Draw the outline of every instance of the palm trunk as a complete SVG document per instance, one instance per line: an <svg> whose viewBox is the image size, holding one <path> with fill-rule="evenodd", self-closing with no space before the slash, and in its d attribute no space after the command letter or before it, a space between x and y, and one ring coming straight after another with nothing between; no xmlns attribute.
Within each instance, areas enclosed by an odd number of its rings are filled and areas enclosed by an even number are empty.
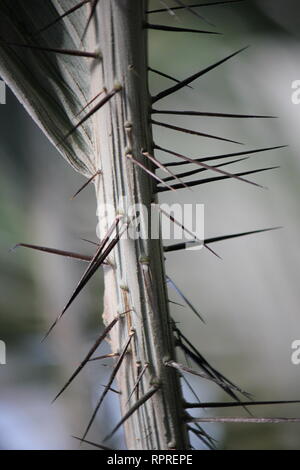
<svg viewBox="0 0 300 470"><path fill-rule="evenodd" d="M112 352L118 353L122 350L130 333L134 331L134 337L118 374L118 383L121 394L122 415L153 387L157 387L157 391L125 423L126 442L129 449L185 449L189 444L184 424L182 398L178 374L163 364L166 360L175 357L175 353L165 280L163 255L161 241L153 239L149 235L135 240L128 236L121 240L113 252L110 267L105 268L105 278L104 323L109 324L118 313L128 312L111 332L110 340ZM93 72L93 91L95 95L105 87L109 90L121 86L121 92L96 114L98 135L94 136L97 144L98 167L103 171L96 184L100 238L110 226L109 216L103 209L109 205L113 207L116 214L127 213L129 207L142 204L147 210L138 214L141 232L146 233L149 226L148 216L151 211L151 203L155 201L153 180L142 169L134 164L126 155L131 155L146 166L150 167L141 152L143 148L152 154L153 146L149 114L150 104L147 74L147 33L144 28L146 0L106 0L98 6L94 30L90 37L92 50L95 45L100 45L103 61ZM128 405L127 401L140 372L149 363L137 390Z"/></svg>

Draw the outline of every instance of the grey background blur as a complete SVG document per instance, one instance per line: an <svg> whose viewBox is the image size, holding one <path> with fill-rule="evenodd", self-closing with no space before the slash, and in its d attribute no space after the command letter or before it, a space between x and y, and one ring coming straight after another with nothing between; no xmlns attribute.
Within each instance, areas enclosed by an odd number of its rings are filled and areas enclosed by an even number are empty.
<svg viewBox="0 0 300 470"><path fill-rule="evenodd" d="M300 338L299 285L300 255L298 248L300 220L298 205L300 186L299 131L300 105L291 104L292 82L300 79L300 5L296 0L250 0L230 6L212 6L197 10L225 34L216 38L186 34L150 32L150 65L181 79L249 43L252 48L195 82L193 90L185 89L163 101L160 108L277 115L279 120L236 120L232 119L159 117L161 120L242 141L245 147L153 128L155 140L161 145L193 157L286 144L290 144L288 149L257 155L231 168L237 171L280 164L282 169L258 175L251 179L269 187L266 191L235 181L228 180L161 197L162 201L205 203L205 234L211 236L281 225L281 230L213 245L224 260L217 259L206 250L171 253L167 255L167 271L206 318L207 325L201 325L189 310L171 305L172 313L184 332L216 368L260 400L300 399L300 367L291 363L291 342ZM6 105L0 105L0 150L1 154L0 215L1 264L0 281L0 338L7 343L7 365L0 367L0 449L75 449L79 447L70 436L82 433L110 369L110 362L89 364L61 399L51 406L52 398L83 356L101 328L102 294L103 290L101 273L90 284L46 343L40 345L40 340L47 327L63 306L84 268L81 263L20 248L14 252L7 252L16 242L26 242L87 253L92 253L92 247L79 239L84 238L95 240L96 209L92 187L86 190L74 202L68 199L84 181L58 155L9 91ZM300 449L300 424L260 425L231 424L226 426L212 425L206 427L218 440L221 449ZM98 442L118 418L117 396L108 398L89 437ZM190 14L179 11L175 17L168 14L153 15L150 22L200 27L200 22ZM254 409L255 416L300 416L300 405ZM193 383L203 400L217 400L225 398L217 387L195 379ZM154 93L170 85L170 81L150 75L151 89ZM117 448L124 446L120 432L111 444ZM243 410L220 411L220 415L244 415ZM171 0L153 1L151 6L159 8L161 3L174 4ZM170 299L180 301L174 292L170 292Z"/></svg>

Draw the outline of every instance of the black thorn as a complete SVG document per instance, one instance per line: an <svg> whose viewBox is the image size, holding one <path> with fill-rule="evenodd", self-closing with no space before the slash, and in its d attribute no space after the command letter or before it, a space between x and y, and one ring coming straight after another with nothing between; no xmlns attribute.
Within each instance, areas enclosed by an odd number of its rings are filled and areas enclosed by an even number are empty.
<svg viewBox="0 0 300 470"><path fill-rule="evenodd" d="M98 348L103 341L107 336L113 327L118 321L120 319L120 315L117 315L112 321L105 329L98 338L83 360L69 379L59 392L57 394L53 400L52 402L56 401L58 398L67 388L73 381L90 359L91 357Z"/></svg>
<svg viewBox="0 0 300 470"><path fill-rule="evenodd" d="M23 243L19 243L10 249L10 251L12 251L19 247L24 247L43 252L71 258L89 262L92 260L92 257L90 256L77 253L63 250L35 245Z"/></svg>
<svg viewBox="0 0 300 470"><path fill-rule="evenodd" d="M179 178L171 171L166 167L158 160L152 155L148 152L144 151L142 151L142 154L155 164L155 166L162 170L166 173L172 176L168 177L171 179L175 179L176 180L185 186L185 183ZM165 178L161 180L165 182L169 179Z"/></svg>
<svg viewBox="0 0 300 470"><path fill-rule="evenodd" d="M229 139L213 135L201 132L195 131L191 129L184 128L161 122L159 121L151 120L152 125L153 124L173 130L181 132L199 136L213 139L236 144L243 145L241 142L236 141Z"/></svg>
<svg viewBox="0 0 300 470"><path fill-rule="evenodd" d="M104 98L87 113L70 131L65 135L63 139L59 144L60 145L66 140L83 124L92 116L99 110L117 93L121 91L121 86L117 85L111 91L106 94Z"/></svg>
<svg viewBox="0 0 300 470"><path fill-rule="evenodd" d="M76 192L71 198L72 200L78 195L93 181L94 181L97 176L101 174L101 170L99 170L87 180Z"/></svg>
<svg viewBox="0 0 300 470"><path fill-rule="evenodd" d="M231 178L239 180L248 184L250 184L258 187L263 188L262 186L256 183L241 177L237 174L228 172L220 169L219 166L212 166L205 164L207 163L199 162L195 162L195 160L185 156L176 152L172 152L173 155L176 156L181 159L190 163L194 163L199 166L204 168L207 170L211 170ZM173 187L178 185L174 185L171 187ZM158 147L156 147L160 149L162 148ZM186 183L187 185L190 183Z"/></svg>
<svg viewBox="0 0 300 470"><path fill-rule="evenodd" d="M45 31L49 28L53 26L67 16L76 11L83 6L91 1L92 0L83 0L72 8L71 8L65 12L65 13L58 17L50 23L46 25L46 26L39 30L35 33L33 34L35 35L39 34Z"/></svg>
<svg viewBox="0 0 300 470"><path fill-rule="evenodd" d="M274 119L278 117L276 116L264 115L254 115L240 114L228 113L206 112L191 111L177 110L160 110L152 109L152 114L162 114L173 115L196 116L210 117L233 118L237 118L264 119Z"/></svg>
<svg viewBox="0 0 300 470"><path fill-rule="evenodd" d="M165 73L151 67L148 67L148 70L161 76L177 83L181 83L179 82L181 81ZM190 85L187 85L188 88L193 89Z"/></svg>
<svg viewBox="0 0 300 470"><path fill-rule="evenodd" d="M131 332L121 354L120 355L118 360L113 370L108 383L105 389L98 402L90 420L84 433L82 440L85 439L85 438L89 431L93 423L99 409L112 384L121 365L125 356L131 341L134 335L134 332Z"/></svg>
<svg viewBox="0 0 300 470"><path fill-rule="evenodd" d="M236 238L253 234L256 234L265 232L275 230L282 228L283 227L273 227L271 228L263 229L245 232L234 234L221 236L210 238L205 239L203 243L207 245L213 243L230 239ZM164 247L164 252L171 252L189 248L190 248L198 243L191 241L189 242L185 242L171 245Z"/></svg>
<svg viewBox="0 0 300 470"><path fill-rule="evenodd" d="M159 388L159 386L153 386L146 394L137 401L134 404L130 409L123 417L111 432L105 438L103 442L105 442L112 437L115 433L132 415L135 412L145 403L156 393Z"/></svg>
<svg viewBox="0 0 300 470"><path fill-rule="evenodd" d="M245 155L249 155L257 153L280 149L289 147L286 145L281 145L283 146L278 146L258 149L232 153L218 155L209 157L205 157L194 159L193 158L194 162L209 161L217 159L221 159L225 158L236 157ZM188 162L177 161L175 162L165 163L165 166L178 166L187 164ZM167 153L173 154L170 152L166 149L163 149L158 146L154 146L156 148Z"/></svg>
<svg viewBox="0 0 300 470"><path fill-rule="evenodd" d="M176 175L179 178L183 178L207 171L207 168L197 168L197 169L186 172L180 173ZM250 157L244 157L246 158L242 158L235 160L226 161L222 163L218 163L217 165L212 165L213 168L216 168L225 166L240 162L245 160ZM163 181L169 181L174 178L168 177L163 179L165 180Z"/></svg>
<svg viewBox="0 0 300 470"><path fill-rule="evenodd" d="M212 6L218 5L225 4L237 3L245 0L224 0L222 1L218 1L207 3L203 3L193 4L189 6L195 8ZM147 14L159 13L166 12L169 10L165 8L159 8L161 9L156 9L147 11ZM172 10L180 10L185 8L187 8L183 6L179 6L177 7L172 7Z"/></svg>
<svg viewBox="0 0 300 470"><path fill-rule="evenodd" d="M48 52L53 53L67 55L82 57L97 59L101 58L100 57L99 53L82 51L78 50L63 49L57 48L51 48L32 45L15 43L13 42L8 42L1 40L0 43L2 45L15 47L26 48L32 50L36 50L44 52Z"/></svg>
<svg viewBox="0 0 300 470"><path fill-rule="evenodd" d="M192 5L188 5L183 2L184 1L179 0L175 0L177 4L178 5L183 9L185 9L190 12L190 13L198 18L199 18L206 23L211 26L215 26L215 25L211 23L202 16L197 12L193 9Z"/></svg>
<svg viewBox="0 0 300 470"><path fill-rule="evenodd" d="M209 423L246 423L267 424L291 423L300 423L300 418L257 418L251 417L247 418L235 417L207 417L205 418L189 418L187 422L194 423L198 422Z"/></svg>
<svg viewBox="0 0 300 470"><path fill-rule="evenodd" d="M152 99L152 103L154 103L163 98L170 95L179 90L210 71L242 52L248 48L250 46L246 46L213 64L204 69L203 69L181 81L180 83L161 92L154 97Z"/></svg>
<svg viewBox="0 0 300 470"><path fill-rule="evenodd" d="M91 22L96 11L97 3L98 5L99 0L91 0L92 4L91 5L91 10L88 18L87 23L84 30L81 40L82 41L83 41L86 35Z"/></svg>
<svg viewBox="0 0 300 470"><path fill-rule="evenodd" d="M186 304L200 320L204 323L205 323L205 321L198 311L196 309L191 303L188 299L182 292L172 279L168 276L166 276L167 283L169 283L172 288L173 288Z"/></svg>
<svg viewBox="0 0 300 470"><path fill-rule="evenodd" d="M70 436L77 440L82 441L80 442L86 443L94 447L98 448L102 450L113 450L113 449L108 447L101 444L96 443L92 442L91 441L76 437L77 436Z"/></svg>
<svg viewBox="0 0 300 470"><path fill-rule="evenodd" d="M119 235L117 234L107 246L109 247L105 248L113 232L117 228L121 218L117 218L113 224L100 244L96 252L76 287L70 299L67 303L63 310L57 317L50 327L42 340L43 341L45 340L56 325L76 298L87 283L95 273L112 250L119 241Z"/></svg>
<svg viewBox="0 0 300 470"><path fill-rule="evenodd" d="M199 29L183 28L170 26L166 25L154 24L146 23L144 27L148 29L173 32L178 32L183 33L181 32L193 33L208 34L217 35L221 35L222 33L217 32L213 31L197 30Z"/></svg>
<svg viewBox="0 0 300 470"><path fill-rule="evenodd" d="M222 176L218 177L215 177L199 180L188 182L186 182L186 185L190 187L213 182L220 181L221 181L232 177L229 176ZM243 176L271 170L280 168L278 167L280 166L272 166L274 167L260 168L262 169L253 170L237 173L233 175L239 176ZM158 187L156 192L163 192L169 189L162 187ZM176 184L172 188L179 189L183 188L183 186Z"/></svg>
<svg viewBox="0 0 300 470"><path fill-rule="evenodd" d="M158 181L158 182L163 184L166 188L166 189L174 191L174 189L169 185L163 181L163 180L144 165L133 157L131 154L126 154L127 158L131 160L132 162L143 170L153 178Z"/></svg>

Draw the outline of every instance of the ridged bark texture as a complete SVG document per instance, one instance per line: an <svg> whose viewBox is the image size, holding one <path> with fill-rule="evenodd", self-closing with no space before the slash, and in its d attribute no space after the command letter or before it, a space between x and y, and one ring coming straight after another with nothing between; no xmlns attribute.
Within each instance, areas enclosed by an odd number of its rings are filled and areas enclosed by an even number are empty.
<svg viewBox="0 0 300 470"><path fill-rule="evenodd" d="M118 374L122 415L154 386L158 386L157 392L126 421L125 428L126 441L129 449L188 449L188 440L184 422L182 397L179 377L176 371L164 365L165 360L176 357L169 312L164 270L164 260L161 241L146 236L135 240L129 237L120 241L110 258L111 266L105 268L104 323L108 324L117 314L130 310L114 327L109 338L113 352L121 351L131 331L135 332L129 351ZM104 60L93 69L93 95L97 94L105 87L109 92L118 83L123 88L95 115L97 134L95 138L98 167L103 173L96 182L100 237L104 236L112 221L102 210L107 205L113 205L116 214L127 214L128 207L141 203L150 211L151 203L155 202L153 180L125 155L130 154L145 165L151 168L141 153L142 148L152 153L153 148L151 128L149 121L150 100L147 75L147 31L144 27L147 2L143 0L105 0L99 2L93 29L89 37L91 47L99 46ZM136 393L132 396L130 404L126 404L140 371L145 365L149 364ZM139 218L140 230L146 234L148 225L148 214L141 213ZM120 198L125 198L126 204L120 204Z"/></svg>

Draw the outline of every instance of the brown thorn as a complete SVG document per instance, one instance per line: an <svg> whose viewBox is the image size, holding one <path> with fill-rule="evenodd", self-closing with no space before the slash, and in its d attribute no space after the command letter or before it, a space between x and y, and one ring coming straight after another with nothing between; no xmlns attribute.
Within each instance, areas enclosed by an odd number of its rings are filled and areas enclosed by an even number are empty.
<svg viewBox="0 0 300 470"><path fill-rule="evenodd" d="M121 365L124 359L131 341L135 333L132 331L129 335L129 337L124 347L114 368L111 375L108 383L105 388L105 389L98 402L90 420L84 433L82 439L86 439L85 438L89 431L92 425L100 407L112 384Z"/></svg>
<svg viewBox="0 0 300 470"><path fill-rule="evenodd" d="M109 391L110 391L116 394L122 395L121 394L123 393L121 392L120 391L115 389L111 387L110 386ZM101 383L101 387L105 388L107 386L102 384Z"/></svg>
<svg viewBox="0 0 300 470"><path fill-rule="evenodd" d="M251 395L238 387L224 376L208 363L208 362L199 352L193 345L182 333L175 325L174 331L178 334L178 345L207 375L213 379L211 380L217 379L219 385L229 396L237 401L241 401L233 390L243 395L248 399L252 399ZM250 414L249 410L245 407L244 407L246 411ZM189 347L187 347L183 342L184 340Z"/></svg>
<svg viewBox="0 0 300 470"><path fill-rule="evenodd" d="M269 424L290 423L300 423L300 418L258 418L250 417L246 418L234 417L208 417L204 418L189 418L187 422L194 423L198 422L209 423L248 423L265 424Z"/></svg>
<svg viewBox="0 0 300 470"><path fill-rule="evenodd" d="M204 240L204 244L208 245L209 244L227 240L245 236L276 230L283 228L284 227L279 226L278 227L274 227L245 232L238 233L234 234L220 236L208 238ZM164 251L167 252L177 251L183 249L189 248L189 244L187 243L177 243L179 244L170 245L164 248Z"/></svg>
<svg viewBox="0 0 300 470"><path fill-rule="evenodd" d="M191 187L203 184L205 184L213 182L226 180L227 179L232 177L230 176L218 176L220 177L215 177L198 180L192 181L187 182L186 184ZM255 170L246 171L242 172L236 173L233 175L240 176L249 175L280 168L280 166L274 166L272 167L268 167ZM158 187L156 192L163 192L169 189L163 187ZM181 185L175 184L172 186L176 189L181 189L182 187ZM268 188L264 186L259 185L257 186L263 189L268 189Z"/></svg>
<svg viewBox="0 0 300 470"><path fill-rule="evenodd" d="M195 347L175 325L174 330L178 336L178 346L203 370L204 370L207 375L220 381L219 386L228 394L237 401L241 401L237 396L232 390L234 390L242 394L248 399L252 399L251 395L238 387L225 377L213 367L208 362L200 353ZM184 341L188 346L188 347L182 342ZM248 413L249 411L246 409Z"/></svg>
<svg viewBox="0 0 300 470"><path fill-rule="evenodd" d="M86 4L90 2L90 0L83 0L76 5L65 12L65 13L58 17L50 23L48 24L44 27L33 34L33 36L40 34L45 31L49 28L53 26L67 16L76 11Z"/></svg>
<svg viewBox="0 0 300 470"><path fill-rule="evenodd" d="M148 152L144 151L140 152L145 156L151 161L159 168L161 169L166 173L172 176L170 177L174 179L176 180L184 186L186 186L187 187L183 181L175 174L166 167L158 160ZM164 179L162 180L166 182L166 179Z"/></svg>
<svg viewBox="0 0 300 470"><path fill-rule="evenodd" d="M166 276L167 284L168 282L171 286L182 299L193 312L204 324L206 323L202 316L199 313L187 298L178 287L172 279L168 276Z"/></svg>
<svg viewBox="0 0 300 470"><path fill-rule="evenodd" d="M163 31L175 32L184 33L182 32L193 33L208 34L217 35L221 35L222 33L211 31L201 30L189 28L184 28L172 26L158 24L154 24L146 23L145 26L146 29L156 30Z"/></svg>
<svg viewBox="0 0 300 470"><path fill-rule="evenodd" d="M214 250L210 247L208 246L204 243L204 245L203 246L210 252L215 256L221 260L222 260L222 257Z"/></svg>
<svg viewBox="0 0 300 470"><path fill-rule="evenodd" d="M107 447L103 445L92 442L91 441L76 437L77 436L70 436L77 440L81 441L81 443L86 443L94 447L98 448L102 450L114 450L111 448Z"/></svg>
<svg viewBox="0 0 300 470"><path fill-rule="evenodd" d="M90 357L89 362L100 360L103 360L104 359L118 357L119 355L119 353L110 353L105 355L94 357L95 358L91 358Z"/></svg>
<svg viewBox="0 0 300 470"><path fill-rule="evenodd" d="M169 214L166 212L158 205L158 210L167 217L175 224L178 226L185 232L189 235L193 237L194 241L198 242L199 244L203 244L203 241L199 240L193 232L192 232L188 229L182 224L175 219L171 214ZM213 253L215 254L214 251Z"/></svg>
<svg viewBox="0 0 300 470"><path fill-rule="evenodd" d="M55 48L51 48L33 45L26 44L22 44L0 40L0 44L8 46L16 47L25 48L32 50L36 50L44 52L48 52L53 53L74 56L83 57L95 59L99 59L100 57L99 53L95 52L91 52L75 50L65 49Z"/></svg>
<svg viewBox="0 0 300 470"><path fill-rule="evenodd" d="M100 243L95 242L88 239L82 238L81 239L81 240L86 242L95 246L99 246Z"/></svg>
<svg viewBox="0 0 300 470"><path fill-rule="evenodd" d="M19 243L10 249L10 251L12 251L19 247L24 247L43 252L71 258L89 262L89 261L93 260L91 256L81 254L73 252L61 250L53 248L46 247L35 245L23 243Z"/></svg>
<svg viewBox="0 0 300 470"><path fill-rule="evenodd" d="M84 183L71 198L71 200L72 200L86 188L98 175L102 174L102 172L101 170L97 170L97 172L88 179L87 182Z"/></svg>
<svg viewBox="0 0 300 470"><path fill-rule="evenodd" d="M224 385L223 381L220 380L205 373L196 371L195 370L180 363L170 360L172 361L166 361L165 364L166 366L174 368L180 371L181 372L186 372L214 382L215 383L222 386ZM226 385L236 391L236 387L228 384Z"/></svg>
<svg viewBox="0 0 300 470"><path fill-rule="evenodd" d="M259 119L257 118L264 119L274 119L278 117L276 116L264 115L254 115L236 114L228 113L206 112L191 111L169 110L160 110L152 109L151 112L153 114L160 114L175 115L192 116L213 117L230 118Z"/></svg>
<svg viewBox="0 0 300 470"><path fill-rule="evenodd" d="M169 189L173 191L174 191L174 188L173 188L169 185L163 181L163 180L150 170L144 165L133 157L131 154L126 154L126 157L131 160L131 161L142 169L152 177L161 183Z"/></svg>
<svg viewBox="0 0 300 470"><path fill-rule="evenodd" d="M144 374L149 366L149 363L146 363L143 367L141 371L138 376L134 386L131 392L125 405L126 407L130 401L130 400L134 393L137 389L142 378Z"/></svg>
<svg viewBox="0 0 300 470"><path fill-rule="evenodd" d="M201 402L197 394L192 386L186 377L182 374L181 373L181 378L189 389L199 404ZM198 432L201 432L211 443L213 446L215 440L205 432L203 428L197 423L195 423L195 425L197 428ZM196 431L195 429L194 431Z"/></svg>
<svg viewBox="0 0 300 470"><path fill-rule="evenodd" d="M168 302L177 306L179 306L183 308L186 308L186 306L177 302L173 301L170 299L168 299Z"/></svg>
<svg viewBox="0 0 300 470"><path fill-rule="evenodd" d="M46 339L55 326L65 313L75 299L91 278L96 272L101 265L105 263L103 262L115 246L119 241L119 236L117 236L109 243L108 247L96 262L88 270L80 281L67 304L63 310L53 323L42 340L42 343Z"/></svg>
<svg viewBox="0 0 300 470"><path fill-rule="evenodd" d="M99 0L91 0L91 9L86 26L85 27L85 28L81 39L82 43L86 35L91 22L94 15L96 11L97 3L98 5Z"/></svg>
<svg viewBox="0 0 300 470"><path fill-rule="evenodd" d="M201 132L195 131L191 129L184 128L177 126L158 121L152 120L151 119L151 123L159 126L173 130L198 136L226 142L233 143L240 145L244 145L240 142L229 139L213 135Z"/></svg>
<svg viewBox="0 0 300 470"><path fill-rule="evenodd" d="M61 142L57 144L60 145L66 140L83 124L95 113L99 110L117 93L121 91L121 87L120 85L116 85L111 91L107 93L103 99L96 105L78 122L64 137Z"/></svg>
<svg viewBox="0 0 300 470"><path fill-rule="evenodd" d="M196 8L201 7L205 7L223 4L228 4L240 2L245 0L224 0L222 1L218 1L207 3L200 3L191 5L191 7ZM159 8L161 9L150 10L146 12L148 14L165 12L169 10L166 8ZM172 7L172 10L180 10L186 8L183 6L180 6L176 7Z"/></svg>
<svg viewBox="0 0 300 470"><path fill-rule="evenodd" d="M285 148L288 146L286 145L282 145L280 146L279 146L250 150L225 154L215 155L216 156L205 157L193 159L195 163L195 161L207 161L226 158L232 157L236 157L246 155L252 155L256 153L264 152L272 150L280 149ZM186 165L187 163L188 162L176 161L174 162L170 162L165 164L165 166L177 166ZM169 150L160 148L157 146L154 147L168 153L169 153Z"/></svg>
<svg viewBox="0 0 300 470"><path fill-rule="evenodd" d="M95 100L105 92L108 92L106 91L108 90L104 89L100 92L84 106L76 115L77 118L82 112L86 110L86 108L90 106ZM91 0L87 0L89 1Z"/></svg>
<svg viewBox="0 0 300 470"><path fill-rule="evenodd" d="M192 181L187 181L186 184L191 187L200 185L201 184L211 183L215 181L222 181L233 177L229 175L227 176L217 176L212 178L208 178ZM234 177L238 177L246 175L251 175L255 173L262 173L260 172L265 171L274 170L280 168L279 166L273 166L265 168L260 168L256 170L243 171L239 173L233 173ZM262 189L268 189L267 187L253 182L249 180L245 180L243 177L242 181L252 184L255 186L257 186ZM160 192L167 191L168 189L164 187L158 187L156 192ZM173 188L177 189L181 189L183 187L179 184L175 184L174 183Z"/></svg>
<svg viewBox="0 0 300 470"><path fill-rule="evenodd" d="M185 86L189 84L198 78L204 75L235 56L243 51L249 47L250 46L247 46L235 52L224 58L192 75L183 80L179 83L175 85L174 86L164 90L156 95L156 96L152 98L152 103L154 103L163 98L170 95L179 90Z"/></svg>
<svg viewBox="0 0 300 470"><path fill-rule="evenodd" d="M104 330L98 338L83 360L72 375L71 376L67 382L55 397L52 402L56 401L59 396L63 393L76 377L87 363L103 341L107 336L115 324L119 321L120 317L118 314Z"/></svg>
<svg viewBox="0 0 300 470"><path fill-rule="evenodd" d="M177 83L181 83L179 82L181 81L165 73L151 67L148 67L148 70L154 73L170 80ZM192 89L194 88L189 85L187 85L188 88Z"/></svg>
<svg viewBox="0 0 300 470"><path fill-rule="evenodd" d="M115 433L132 415L135 411L136 411L143 405L158 391L160 385L156 385L151 387L149 391L134 404L130 409L123 417L111 432L109 435L107 435L103 441L104 442L111 438Z"/></svg>
<svg viewBox="0 0 300 470"><path fill-rule="evenodd" d="M70 299L62 311L55 320L50 327L42 340L43 341L45 340L69 307L90 279L95 273L119 240L119 238L117 235L110 243L103 253L103 251L111 236L115 229L117 229L118 225L120 221L120 217L117 217L99 246L96 252L76 287Z"/></svg>
<svg viewBox="0 0 300 470"><path fill-rule="evenodd" d="M186 5L183 1L179 0L175 0L177 4L178 5L182 8L185 9L190 12L190 13L198 18L199 18L210 26L216 26L207 20L192 8L192 6L188 5Z"/></svg>
<svg viewBox="0 0 300 470"><path fill-rule="evenodd" d="M196 168L198 169L187 171L189 172L184 172L177 175L179 177L183 178L195 175L196 174L201 173L208 170L205 168ZM218 163L217 165L212 165L213 168L217 168L233 164L238 163L247 159L251 157L245 157L243 158L242 158L235 160L226 161L222 163ZM168 178L164 178L164 181L170 181L171 179L169 176Z"/></svg>
<svg viewBox="0 0 300 470"><path fill-rule="evenodd" d="M195 436L211 450L216 450L216 446L212 439L208 434L203 431L198 430L195 429L191 426L187 426L188 431L189 431L196 435ZM195 423L193 424L197 424L199 423Z"/></svg>
<svg viewBox="0 0 300 470"><path fill-rule="evenodd" d="M187 379L183 374L181 374L181 378L185 383L197 401L199 405L200 403L201 405L201 402L197 394L192 386Z"/></svg>

